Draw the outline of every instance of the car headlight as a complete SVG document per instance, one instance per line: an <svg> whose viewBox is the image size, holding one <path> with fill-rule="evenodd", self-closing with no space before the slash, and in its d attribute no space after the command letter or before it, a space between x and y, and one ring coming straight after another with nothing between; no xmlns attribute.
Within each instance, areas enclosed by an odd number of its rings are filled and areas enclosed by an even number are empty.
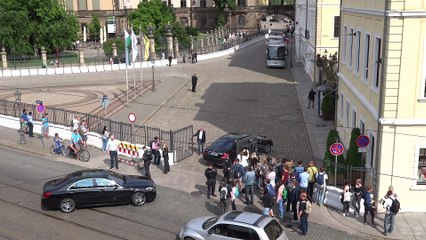
<svg viewBox="0 0 426 240"><path fill-rule="evenodd" d="M155 188L153 187L148 187L147 186L146 191L155 191Z"/></svg>

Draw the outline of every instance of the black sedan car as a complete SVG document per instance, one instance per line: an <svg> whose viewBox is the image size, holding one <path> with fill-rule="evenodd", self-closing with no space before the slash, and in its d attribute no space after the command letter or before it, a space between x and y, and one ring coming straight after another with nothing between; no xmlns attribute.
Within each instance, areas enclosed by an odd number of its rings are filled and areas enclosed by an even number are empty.
<svg viewBox="0 0 426 240"><path fill-rule="evenodd" d="M262 153L271 153L271 149L273 144L272 140L264 136L255 135L251 134L247 134L229 133L219 138L203 151L203 159L207 162L212 163L218 165L222 165L225 158L225 152L229 157L231 159L235 159L238 153L236 152L245 148L251 152Z"/></svg>
<svg viewBox="0 0 426 240"><path fill-rule="evenodd" d="M153 201L156 197L156 188L153 181L143 176L129 175L123 175L112 171L95 169L96 170L85 170L72 173L62 178L49 181L44 184L41 202L42 209L58 209L66 213L72 212L77 208L93 206L128 204L139 206L143 205L147 202Z"/></svg>

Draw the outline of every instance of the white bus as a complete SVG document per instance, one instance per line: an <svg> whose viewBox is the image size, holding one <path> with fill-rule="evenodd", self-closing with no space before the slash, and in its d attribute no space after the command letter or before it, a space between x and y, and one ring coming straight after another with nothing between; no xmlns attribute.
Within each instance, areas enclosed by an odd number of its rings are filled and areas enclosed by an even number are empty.
<svg viewBox="0 0 426 240"><path fill-rule="evenodd" d="M284 68L285 66L285 58L287 54L287 50L285 42L278 42L273 41L275 42L270 42L268 46L267 45L266 56L266 66L269 67L277 67Z"/></svg>

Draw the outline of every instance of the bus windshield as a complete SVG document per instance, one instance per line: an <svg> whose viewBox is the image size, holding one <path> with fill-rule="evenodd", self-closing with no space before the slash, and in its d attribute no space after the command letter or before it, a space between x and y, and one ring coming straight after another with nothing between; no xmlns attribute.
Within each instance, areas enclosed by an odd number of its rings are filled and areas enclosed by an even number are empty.
<svg viewBox="0 0 426 240"><path fill-rule="evenodd" d="M285 50L286 52L285 46L268 46L267 51L267 59L270 60L285 60Z"/></svg>

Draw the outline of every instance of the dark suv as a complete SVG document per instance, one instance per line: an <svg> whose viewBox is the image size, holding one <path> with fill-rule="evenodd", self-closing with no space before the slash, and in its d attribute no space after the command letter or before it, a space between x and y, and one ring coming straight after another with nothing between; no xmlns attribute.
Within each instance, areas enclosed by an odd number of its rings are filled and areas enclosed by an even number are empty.
<svg viewBox="0 0 426 240"><path fill-rule="evenodd" d="M227 153L230 159L235 159L238 153L236 152L245 148L251 152L262 153L271 153L271 149L273 144L271 140L264 136L245 134L229 133L219 138L203 151L203 159L208 162L218 165L222 165L225 158L224 154Z"/></svg>

